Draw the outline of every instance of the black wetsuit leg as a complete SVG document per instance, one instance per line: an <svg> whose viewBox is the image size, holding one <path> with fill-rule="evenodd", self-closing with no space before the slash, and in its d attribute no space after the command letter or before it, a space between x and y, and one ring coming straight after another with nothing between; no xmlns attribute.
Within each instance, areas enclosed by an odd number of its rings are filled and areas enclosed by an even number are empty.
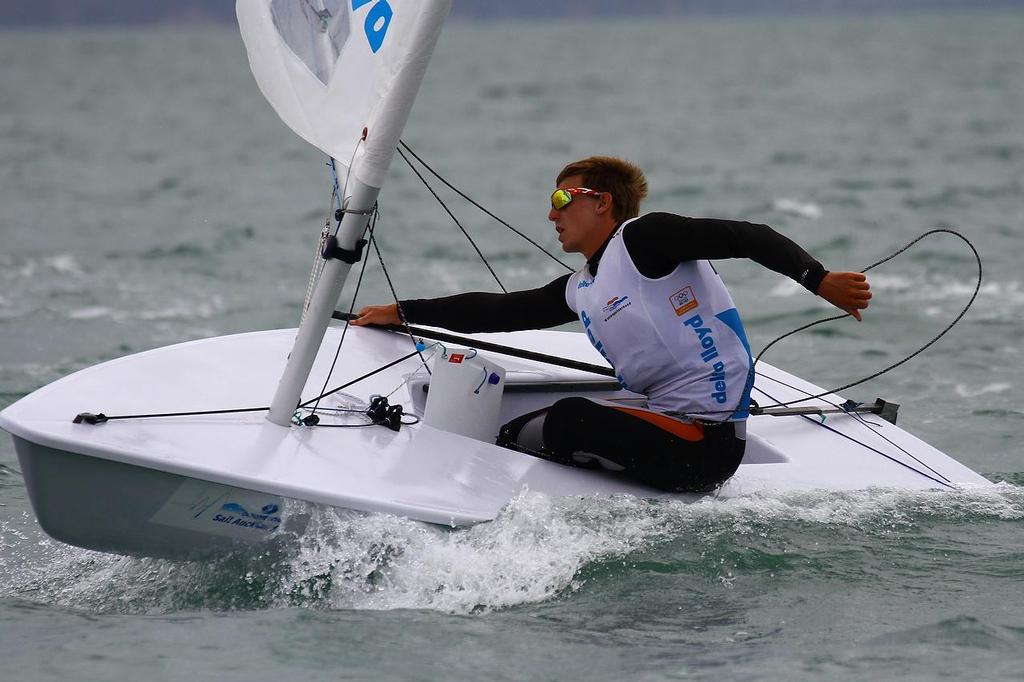
<svg viewBox="0 0 1024 682"><path fill-rule="evenodd" d="M513 443L532 420L543 418L541 456L566 464L586 463L586 457L578 458L579 454L596 456L622 468L622 474L664 491L679 492L706 492L714 489L735 473L742 459L745 441L737 436L732 422L715 425L685 424L656 413L604 404L580 397L561 399L544 412L531 413L510 422L502 430L504 441ZM526 451L538 448L535 442L521 444Z"/></svg>

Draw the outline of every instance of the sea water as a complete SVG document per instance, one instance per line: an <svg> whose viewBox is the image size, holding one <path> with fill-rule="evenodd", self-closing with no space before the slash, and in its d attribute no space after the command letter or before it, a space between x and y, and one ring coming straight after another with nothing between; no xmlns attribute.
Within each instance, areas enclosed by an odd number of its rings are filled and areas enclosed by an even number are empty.
<svg viewBox="0 0 1024 682"><path fill-rule="evenodd" d="M480 680L1019 678L1024 648L1024 489L1021 331L1024 200L1024 12L800 17L687 18L668 22L458 24L446 27L404 139L448 179L551 251L559 246L545 215L554 176L564 163L596 152L625 156L645 167L652 188L645 209L766 222L806 247L830 269L862 269L932 228L956 228L977 246L985 266L979 297L963 321L923 355L848 394L868 402L878 396L903 404L900 424L997 483L986 491L769 494L693 504L642 500L551 498L525 491L491 523L454 531L396 518L311 508L311 533L285 550L196 563L119 557L68 547L46 537L33 517L11 440L0 438L0 678L15 680ZM67 373L125 354L194 338L296 325L331 188L323 157L282 126L255 87L235 28L4 32L0 47L0 407ZM968 247L952 237L931 237L870 274L875 297L861 324L849 320L815 328L775 346L764 359L824 386L849 384L924 346L955 317L974 291L978 269ZM469 289L498 290L494 279L413 174L397 159L381 198L378 239L398 296L443 295ZM780 334L831 313L823 301L754 263L717 262L742 312L755 352ZM563 273L562 267L446 191L441 192L509 289L539 286ZM381 266L372 258L356 305L391 300Z"/></svg>

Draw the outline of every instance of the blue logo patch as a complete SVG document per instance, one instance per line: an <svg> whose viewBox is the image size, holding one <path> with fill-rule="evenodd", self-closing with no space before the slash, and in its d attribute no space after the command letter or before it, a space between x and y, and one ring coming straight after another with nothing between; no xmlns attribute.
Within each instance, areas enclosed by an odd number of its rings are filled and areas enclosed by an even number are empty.
<svg viewBox="0 0 1024 682"><path fill-rule="evenodd" d="M364 21L364 34L373 53L377 53L383 45L389 27L394 14L393 9L386 0L378 0L370 9ZM355 11L373 1L371 0L352 0L352 10Z"/></svg>

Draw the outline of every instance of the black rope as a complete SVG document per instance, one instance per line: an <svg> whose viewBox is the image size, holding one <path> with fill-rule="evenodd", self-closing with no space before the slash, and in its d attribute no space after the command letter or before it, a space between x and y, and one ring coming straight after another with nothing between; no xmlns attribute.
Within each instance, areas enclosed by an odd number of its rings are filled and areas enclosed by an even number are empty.
<svg viewBox="0 0 1024 682"><path fill-rule="evenodd" d="M462 232L466 238L470 243L501 289L503 293L508 293L498 276L482 252L467 231L440 197L416 168L415 168L399 147L397 150L399 154L441 206L448 214Z"/></svg>
<svg viewBox="0 0 1024 682"><path fill-rule="evenodd" d="M904 448L890 439L882 433L873 428L872 424L855 412L849 411L847 413L878 437L882 439L908 456L922 466L949 483L949 479L924 462ZM807 391L791 385L777 378L758 373L761 377L793 390L810 395ZM843 410L842 405L822 397L823 402ZM761 388L755 388L762 394L773 400L778 400ZM859 441L854 441L871 449L871 446ZM824 423L811 419L812 422L824 425Z"/></svg>
<svg viewBox="0 0 1024 682"><path fill-rule="evenodd" d="M269 406L262 407L242 408L215 410L189 411L176 412L121 415L108 416L102 413L93 414L89 413L82 413L75 418L75 423L87 422L91 424L102 423L108 421L131 419L162 418L169 417L201 416L210 415L243 413L263 411L269 411Z"/></svg>
<svg viewBox="0 0 1024 682"><path fill-rule="evenodd" d="M305 425L316 428L362 428L376 426L380 426L380 424L376 422L371 422L356 424L328 424L321 422L320 423ZM421 419L417 417L410 421L400 421L401 426L411 426L420 423Z"/></svg>
<svg viewBox="0 0 1024 682"><path fill-rule="evenodd" d="M323 393L316 397L298 405L298 408L306 408L311 404L351 386L359 382L394 366L418 354L418 350L413 351L389 363L367 373L329 391Z"/></svg>
<svg viewBox="0 0 1024 682"><path fill-rule="evenodd" d="M400 323L412 341L416 352L419 356L423 366L426 370L428 375L432 375L428 364L422 353L422 349L413 334L412 330L406 321L396 289L391 278L381 252L377 243L371 231L370 242L373 247L399 313ZM350 316L344 321L347 329L351 316L351 309Z"/></svg>
<svg viewBox="0 0 1024 682"><path fill-rule="evenodd" d="M966 314L973 304L979 294L982 282L982 262L978 251L968 239L952 229L940 228L925 232L896 251L860 271L865 273L897 257L925 238L938 233L948 233L960 238L969 246L976 260L978 268L978 277L973 294L958 315L940 332L917 350L900 360L864 378L818 394L809 394L805 397L762 407L786 407L805 401L824 398L875 379L904 364L923 352L933 345L950 331ZM747 376L744 392L754 388L754 377L761 374L756 372L757 364L768 350L782 340L818 325L843 319L850 316L849 312L841 315L832 316L812 322L785 333L768 343L753 360ZM709 415L728 414L726 421L733 418L742 406L738 405L735 409L687 413L691 415Z"/></svg>
<svg viewBox="0 0 1024 682"><path fill-rule="evenodd" d="M398 143L429 172L446 186L475 207L525 240L567 270L572 272L576 269L561 260L527 235L496 215L449 182L417 154L403 139ZM407 158L405 163L409 163Z"/></svg>
<svg viewBox="0 0 1024 682"><path fill-rule="evenodd" d="M776 404L769 407L782 407L834 394L875 379L904 364L923 352L933 345L950 331L966 314L978 296L982 284L983 274L982 260L976 248L965 236L951 229L941 228L925 232L888 256L864 268L861 272L865 273L897 257L925 238L934 234L945 233L953 235L965 242L971 250L976 260L978 271L977 283L969 300L960 312L948 325L929 341L915 351L898 361L866 377L822 393L795 400ZM796 333L826 322L842 319L850 315L848 314L831 317L809 324L787 333L768 344L756 357L752 366L752 371L766 351L781 340Z"/></svg>
<svg viewBox="0 0 1024 682"><path fill-rule="evenodd" d="M825 429L869 450L926 478L947 488L956 489L956 486L951 483L946 477L939 474L912 455L913 459L935 473L939 478L934 477L887 453L857 439L850 435L838 430L831 426L805 415L800 415L805 419L810 421L817 426ZM756 389L771 399L775 400L777 399L761 389Z"/></svg>
<svg viewBox="0 0 1024 682"><path fill-rule="evenodd" d="M75 423L84 422L94 424L117 420L191 416L199 416L253 412L270 410L269 406L258 407L229 409L175 412L108 416L102 413L95 414L87 413L82 413L75 418ZM306 408L310 405L318 402L324 398L340 391L396 365L416 355L418 351L414 351L389 363L352 380L329 391L324 392L308 401L299 404L297 408Z"/></svg>

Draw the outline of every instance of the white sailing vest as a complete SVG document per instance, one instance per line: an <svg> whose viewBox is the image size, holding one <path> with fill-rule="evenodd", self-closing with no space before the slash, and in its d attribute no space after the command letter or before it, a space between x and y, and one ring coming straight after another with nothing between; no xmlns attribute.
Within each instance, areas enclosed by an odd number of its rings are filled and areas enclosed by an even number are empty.
<svg viewBox="0 0 1024 682"><path fill-rule="evenodd" d="M638 271L627 252L622 235L626 222L613 235L600 259L597 277L592 276L587 265L570 277L566 290L567 305L578 314L592 344L612 364L623 387L647 395L649 409L686 414L705 421L742 420L748 417L750 368L752 363L746 335L734 303L719 275L707 260L682 262L673 272L659 279L648 279Z"/></svg>

